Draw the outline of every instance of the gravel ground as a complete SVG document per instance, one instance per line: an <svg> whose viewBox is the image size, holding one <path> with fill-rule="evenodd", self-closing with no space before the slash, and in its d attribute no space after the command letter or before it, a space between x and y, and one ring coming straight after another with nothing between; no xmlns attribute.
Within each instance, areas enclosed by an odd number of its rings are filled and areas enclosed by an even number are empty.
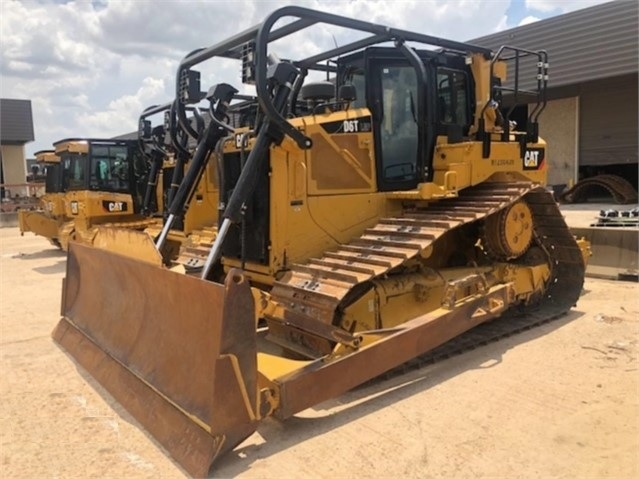
<svg viewBox="0 0 639 479"><path fill-rule="evenodd" d="M403 376L357 389L283 422L267 419L254 435L218 464L213 477L280 478L306 477L525 478L639 478L639 376L637 360L639 348L639 285L632 283L587 279L581 300L571 313L560 320ZM132 418L64 354L49 337L59 318L60 287L65 268L65 255L49 245L46 240L29 235L20 238L17 228L4 228L0 230L0 412L0 478L183 478L184 472L168 458L154 440L138 428Z"/></svg>

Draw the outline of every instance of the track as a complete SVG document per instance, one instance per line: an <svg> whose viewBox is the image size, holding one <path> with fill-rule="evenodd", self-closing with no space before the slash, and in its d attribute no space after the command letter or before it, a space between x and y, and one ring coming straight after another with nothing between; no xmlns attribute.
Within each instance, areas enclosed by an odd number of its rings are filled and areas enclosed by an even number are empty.
<svg viewBox="0 0 639 479"><path fill-rule="evenodd" d="M585 268L581 252L566 224L553 197L543 188L527 183L487 183L462 191L458 198L440 201L425 209L408 211L401 217L383 219L354 241L305 264L293 266L291 273L276 283L271 295L292 313L290 324L304 331L309 319L330 324L338 308L356 285L387 273L419 254L448 232L463 225L483 219L522 198L529 204L533 215L535 242L546 255L551 271L551 277L543 297L534 305L518 311L510 311L497 320L480 326L411 362L419 365L432 362L551 320L565 313L576 303L582 288Z"/></svg>
<svg viewBox="0 0 639 479"><path fill-rule="evenodd" d="M587 201L588 196L592 190L605 189L614 199L617 204L627 204L636 203L638 200L637 192L632 185L622 177L616 175L604 174L585 179L578 182L570 189L561 194L561 200L570 203L578 203Z"/></svg>
<svg viewBox="0 0 639 479"><path fill-rule="evenodd" d="M536 241L544 250L552 267L548 288L543 297L537 304L508 312L493 321L484 323L435 349L385 374L385 378L404 373L408 369L416 369L448 358L533 328L563 316L577 301L583 286L585 267L581 252L565 223L557 205L550 195L541 191L527 193L525 199L532 208Z"/></svg>

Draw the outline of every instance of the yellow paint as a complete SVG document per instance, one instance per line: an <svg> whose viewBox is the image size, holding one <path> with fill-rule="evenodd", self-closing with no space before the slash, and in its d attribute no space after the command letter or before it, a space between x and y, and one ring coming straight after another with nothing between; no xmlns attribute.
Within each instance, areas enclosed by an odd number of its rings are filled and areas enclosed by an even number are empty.
<svg viewBox="0 0 639 479"><path fill-rule="evenodd" d="M77 140L73 139L71 140L63 140L54 144L55 149L55 153L58 155L65 152L74 153L83 153L88 154L89 150L89 145L88 141L84 140Z"/></svg>

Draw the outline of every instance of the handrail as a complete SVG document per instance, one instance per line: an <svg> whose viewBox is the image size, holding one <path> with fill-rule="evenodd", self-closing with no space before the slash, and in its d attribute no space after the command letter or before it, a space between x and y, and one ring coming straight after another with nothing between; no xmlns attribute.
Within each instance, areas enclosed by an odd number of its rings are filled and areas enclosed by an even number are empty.
<svg viewBox="0 0 639 479"><path fill-rule="evenodd" d="M518 105L522 95L532 96L536 97L536 104L528 116L527 141L538 142L538 118L547 105L547 89L549 77L548 72L548 53L544 50L532 50L506 45L502 45L490 61L490 75L491 83L494 76L494 70L496 62L514 62L513 87L492 85L490 91L490 97L481 110L479 122L480 126L479 136L485 140L489 139L484 130L484 118L486 110L490 107L495 107L499 105L495 98L495 92L508 92L513 93L513 104L505 115L502 136L506 141L510 134L510 116L514 109ZM520 88L520 70L522 58L531 57L536 57L536 89L531 90ZM512 56L505 56L505 52L509 52ZM483 155L486 156L486 150Z"/></svg>

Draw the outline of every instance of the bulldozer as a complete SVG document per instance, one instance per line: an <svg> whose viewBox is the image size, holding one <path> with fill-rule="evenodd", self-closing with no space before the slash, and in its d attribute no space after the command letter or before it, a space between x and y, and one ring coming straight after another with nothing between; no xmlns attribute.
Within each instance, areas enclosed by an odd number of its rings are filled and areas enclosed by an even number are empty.
<svg viewBox="0 0 639 479"><path fill-rule="evenodd" d="M145 257L144 247L155 241L165 264L171 261L188 265L192 262L192 253L209 247L216 235L218 192L216 163L209 161L210 154L208 149L196 152L197 140L207 130L209 122L196 106L186 106L183 111L192 113L190 120L185 117L181 126L176 116L175 101L167 104L148 107L140 116L138 136L141 151L148 164L148 174L142 209L147 216L161 218L160 222L145 229L145 235L111 229L98 229L97 238L105 238L99 242L104 249L118 250L125 244L130 255ZM153 127L151 117L163 112L163 124ZM157 255L158 265L161 259ZM152 246L153 253L157 247Z"/></svg>
<svg viewBox="0 0 639 479"><path fill-rule="evenodd" d="M57 156L54 150L42 150L35 153L36 162L45 168L45 194L40 197L40 207L37 211L23 210L18 210L18 217L20 233L30 232L48 239L53 246L61 247L58 237L59 231L65 222L71 221L65 214L63 183L64 179L59 156Z"/></svg>
<svg viewBox="0 0 639 479"><path fill-rule="evenodd" d="M67 251L70 240L77 241L93 245L98 225L141 230L157 222L157 220L146 218L141 214L141 193L146 177L146 166L140 156L137 140L123 140L88 138L67 138L54 143L55 151L60 158L62 173L62 187L65 192L65 214L71 221L65 222L58 230L58 240L62 249Z"/></svg>
<svg viewBox="0 0 639 479"><path fill-rule="evenodd" d="M135 256L150 257L144 254L144 246L152 238L165 263L171 262L191 270L200 268L215 238L217 231L219 189L217 179L218 164L210 159L215 155L214 148L222 134L231 128L248 124L255 107L255 99L245 95L237 95L237 91L229 85L221 84L208 95L213 102L208 112L202 114L197 106L186 106L180 108L175 102L147 108L140 117L139 132L140 147L150 166L142 210L148 214L162 215L163 223L146 228L147 237L126 233L122 236L117 230L99 231L97 235L106 235L110 238L104 242L105 249L114 249L118 243L127 245L128 252ZM159 113L164 113L164 123L153 128L149 118ZM153 201L160 197L160 206ZM197 148L200 137L203 145ZM221 120L227 121L234 126L227 125ZM193 114L187 119L186 112ZM165 141L168 134L170 141ZM182 113L178 119L178 111Z"/></svg>
<svg viewBox="0 0 639 479"><path fill-rule="evenodd" d="M138 134L139 150L147 163L148 175L141 208L143 215L152 216L162 210L163 206L166 188L162 179L163 169L172 163L171 154L168 150L166 142L166 126L167 120L163 116L163 124L154 126L149 118L159 113L165 114L171 108L171 104L154 105L145 109L140 116L138 124Z"/></svg>
<svg viewBox="0 0 639 479"><path fill-rule="evenodd" d="M154 262L80 244L70 245L62 296L62 316L52 338L141 424L191 476L206 477L215 460L247 439L267 416L283 420L407 363L427 361L445 349L449 353L533 326L567 313L578 300L584 280L584 257L546 185L547 167L546 144L538 135L538 119L546 103L548 64L547 53L508 46L495 50L290 5L270 13L262 23L211 46L192 52L181 61L176 76L176 109L203 99L196 66L212 59L237 61L245 85L255 85L257 110L251 126L232 128L222 120L197 142L202 156L214 147L219 186L218 229L203 265L182 275L164 261ZM310 28L343 28L358 39L302 58L280 59L277 50L308 37ZM499 111L502 101L530 102L528 123L524 132ZM207 96L213 105L225 102L211 88Z"/></svg>

